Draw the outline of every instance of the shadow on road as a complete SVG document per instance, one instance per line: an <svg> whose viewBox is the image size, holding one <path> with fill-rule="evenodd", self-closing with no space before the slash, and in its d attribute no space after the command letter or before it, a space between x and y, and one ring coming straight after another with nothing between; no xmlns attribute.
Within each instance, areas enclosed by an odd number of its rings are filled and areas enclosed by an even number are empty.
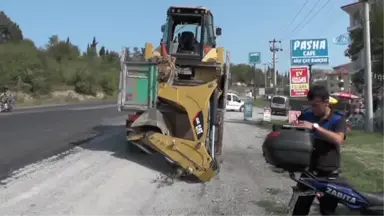
<svg viewBox="0 0 384 216"><path fill-rule="evenodd" d="M164 186L170 184L172 184L174 180L173 177L176 173L176 169L170 166L166 161L163 155L159 153L149 155L143 152L137 151L132 151L128 146L126 139L126 128L122 125L102 125L93 128L93 131L99 135L92 137L88 139L83 142L71 143L84 149L95 151L104 151L111 152L112 155L118 158L131 161L139 165L143 166L160 173L160 176L152 182L161 184ZM183 177L179 179L189 183L196 183L196 180L189 178Z"/></svg>
<svg viewBox="0 0 384 216"><path fill-rule="evenodd" d="M335 215L348 215L352 216L353 215L358 216L356 215L361 215L360 212L351 210L349 209L345 206L341 204L338 204L337 208L336 208L334 216ZM314 214L312 215L321 215L320 210L320 205L317 199L315 199L312 205L312 207L310 215Z"/></svg>

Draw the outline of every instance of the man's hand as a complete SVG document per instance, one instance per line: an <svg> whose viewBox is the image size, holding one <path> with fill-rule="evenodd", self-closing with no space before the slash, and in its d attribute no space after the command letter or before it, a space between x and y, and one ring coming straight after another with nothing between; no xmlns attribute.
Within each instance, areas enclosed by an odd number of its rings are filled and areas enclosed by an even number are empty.
<svg viewBox="0 0 384 216"><path fill-rule="evenodd" d="M311 122L305 121L299 121L294 125L297 126L302 127L308 129L313 129L313 124Z"/></svg>

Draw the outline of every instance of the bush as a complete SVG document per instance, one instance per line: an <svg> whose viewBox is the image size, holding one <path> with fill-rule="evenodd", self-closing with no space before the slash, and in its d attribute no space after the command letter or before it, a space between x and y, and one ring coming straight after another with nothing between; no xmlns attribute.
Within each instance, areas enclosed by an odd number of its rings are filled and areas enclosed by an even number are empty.
<svg viewBox="0 0 384 216"><path fill-rule="evenodd" d="M108 71L108 72L103 74L102 77L101 82L100 80L100 85L102 89L106 94L111 95L118 89L118 83L119 75L116 73L111 72L113 71Z"/></svg>

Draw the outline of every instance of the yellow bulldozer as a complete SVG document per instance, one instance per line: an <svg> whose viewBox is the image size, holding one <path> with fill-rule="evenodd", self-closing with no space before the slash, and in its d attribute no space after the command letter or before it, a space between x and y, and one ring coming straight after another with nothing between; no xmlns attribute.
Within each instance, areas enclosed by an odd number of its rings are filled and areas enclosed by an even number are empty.
<svg viewBox="0 0 384 216"><path fill-rule="evenodd" d="M217 37L221 35L221 28L215 27L212 12L204 7L191 7L171 6L167 12L166 22L161 28L163 36L158 47L154 49L152 44L147 43L143 52L143 59L135 60L128 55L127 49L123 49L121 57L121 67L118 102L119 111L129 113L126 121L127 135L127 144L131 149L136 148L143 152L150 154L159 152L173 166L186 175L193 175L202 181L209 181L218 173L221 162L221 153L223 138L223 127L229 76L230 55L221 47L217 47L216 42Z"/></svg>

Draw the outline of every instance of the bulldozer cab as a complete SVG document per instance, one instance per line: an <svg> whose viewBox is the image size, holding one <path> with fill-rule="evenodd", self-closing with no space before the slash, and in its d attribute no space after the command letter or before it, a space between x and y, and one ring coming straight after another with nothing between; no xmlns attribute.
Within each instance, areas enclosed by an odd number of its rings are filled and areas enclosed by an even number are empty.
<svg viewBox="0 0 384 216"><path fill-rule="evenodd" d="M176 58L178 63L184 65L187 63L179 63L188 61L188 64L199 64L204 57L209 51L211 49L216 47L216 36L221 35L221 29L216 27L216 33L214 28L213 16L209 9L201 7L171 7L168 9L166 22L162 27L163 36L162 41L164 43L168 53Z"/></svg>

